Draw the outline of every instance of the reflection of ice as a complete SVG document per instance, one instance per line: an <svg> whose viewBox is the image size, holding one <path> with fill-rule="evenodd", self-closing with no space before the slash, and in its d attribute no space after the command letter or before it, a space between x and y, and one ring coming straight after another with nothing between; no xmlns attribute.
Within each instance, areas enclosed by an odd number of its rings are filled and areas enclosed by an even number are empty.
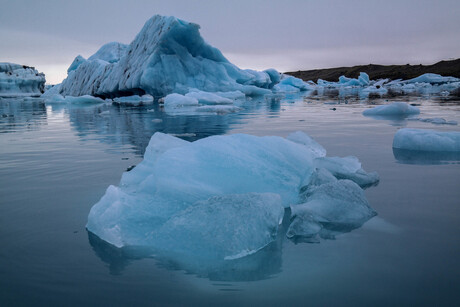
<svg viewBox="0 0 460 307"><path fill-rule="evenodd" d="M402 231L399 227L392 224L380 217L376 216L363 225L363 229L366 229L381 232L392 234L397 234L401 232Z"/></svg>
<svg viewBox="0 0 460 307"><path fill-rule="evenodd" d="M0 97L0 133L5 132L14 132L19 129L36 130L38 127L46 122L46 106L42 99L27 98L23 99L6 98L2 99Z"/></svg>
<svg viewBox="0 0 460 307"><path fill-rule="evenodd" d="M460 152L453 152L441 151L437 152L429 151L422 151L401 149L393 147L393 154L396 160L401 163L408 164L413 164L428 165L457 163L460 162Z"/></svg>

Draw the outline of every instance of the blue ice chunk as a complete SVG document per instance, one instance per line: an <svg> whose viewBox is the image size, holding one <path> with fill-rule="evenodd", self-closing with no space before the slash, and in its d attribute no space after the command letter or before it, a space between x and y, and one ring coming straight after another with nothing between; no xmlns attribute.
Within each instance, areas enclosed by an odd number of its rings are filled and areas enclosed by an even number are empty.
<svg viewBox="0 0 460 307"><path fill-rule="evenodd" d="M261 72L250 70L242 70L228 61L219 50L206 43L199 33L199 25L181 20L176 18L156 15L147 21L141 31L131 43L127 46L117 43L110 43L105 45L84 63L70 73L61 85L61 94L77 96L86 94L104 96L121 96L127 93L136 94L147 94L162 97L172 93L186 94L191 88L209 92L224 91L240 91L247 95L263 95L271 92L268 88L272 86L274 74L270 72Z"/></svg>
<svg viewBox="0 0 460 307"><path fill-rule="evenodd" d="M416 107L403 102L394 102L387 105L382 105L363 111L363 115L368 116L406 116L420 113L420 110Z"/></svg>
<svg viewBox="0 0 460 307"><path fill-rule="evenodd" d="M336 234L350 231L358 227L377 214L369 205L365 197L363 190L355 183L349 180L339 180L323 184L316 188L308 198L306 203L291 206L291 215L295 218L288 230L288 236L314 236L316 231L323 237L330 238Z"/></svg>
<svg viewBox="0 0 460 307"><path fill-rule="evenodd" d="M443 132L431 130L403 128L403 129L398 130L393 139L393 148L417 151L446 152L460 152L460 132Z"/></svg>
<svg viewBox="0 0 460 307"><path fill-rule="evenodd" d="M328 169L336 169L342 160L333 159L333 163L322 162L326 151L308 136L298 132L291 135L288 139L273 136L259 137L242 134L209 137L193 142L189 142L157 132L153 135L144 155L144 160L133 169L123 175L119 187L110 186L99 202L93 206L88 217L87 229L102 239L118 247L129 246L141 246L150 248L163 254L188 255L193 258L215 258L228 260L246 256L264 247L275 239L285 207L318 199L324 194L322 190L331 185L338 195L346 188L346 184L341 184ZM327 228L323 223L327 217L315 211L314 224L305 225L306 218L297 223L304 233L318 227L315 223L320 223L322 234ZM361 169L358 161L343 159L344 167L349 173ZM336 217L331 213L327 221L333 221ZM354 183L348 186L354 190L358 186ZM218 107L228 107L225 105L214 105ZM345 192L344 199L350 198Z"/></svg>

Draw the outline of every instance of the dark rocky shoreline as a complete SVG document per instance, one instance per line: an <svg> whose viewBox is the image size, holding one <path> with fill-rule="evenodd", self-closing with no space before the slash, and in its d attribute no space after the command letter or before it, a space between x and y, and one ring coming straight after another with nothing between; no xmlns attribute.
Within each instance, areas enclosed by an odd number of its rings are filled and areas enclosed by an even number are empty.
<svg viewBox="0 0 460 307"><path fill-rule="evenodd" d="M302 71L290 72L285 73L302 79L305 81L311 80L316 82L319 79L330 81L338 81L339 77L342 75L352 78L357 78L360 72L366 72L372 81L373 80L388 78L393 80L397 79L401 79L405 80L417 77L426 73L432 73L460 78L460 59L445 61L441 61L432 65L379 65L373 64L348 67L342 67Z"/></svg>

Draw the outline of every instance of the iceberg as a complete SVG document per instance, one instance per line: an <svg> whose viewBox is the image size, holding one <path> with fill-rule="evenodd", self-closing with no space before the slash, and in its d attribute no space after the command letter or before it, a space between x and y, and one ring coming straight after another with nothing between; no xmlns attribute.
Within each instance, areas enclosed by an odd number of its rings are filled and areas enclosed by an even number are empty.
<svg viewBox="0 0 460 307"><path fill-rule="evenodd" d="M421 113L420 110L416 107L403 102L394 102L387 105L382 105L363 111L363 115L368 116L407 116Z"/></svg>
<svg viewBox="0 0 460 307"><path fill-rule="evenodd" d="M364 196L359 185L351 181L356 179L356 172L362 172L362 176L372 176L363 171L357 158L335 158L329 163L324 162L326 154L324 148L302 132L293 133L287 138L272 136L259 137L243 134L207 137L193 142L189 142L170 135L157 132L152 137L144 155L144 160L133 169L123 174L119 186L109 186L104 196L92 208L88 217L87 229L103 240L119 248L126 246L146 247L162 254L186 255L190 259L223 259L231 260L249 255L256 252L275 240L286 208L313 201L319 205L324 197L328 209L314 210L314 223L322 223L324 218L331 222L343 222L333 208L343 192L342 203L337 203L338 209L348 205L348 223L354 226L363 221L365 214L361 213L364 199L356 197L358 204L355 209L345 201L353 195ZM334 202L322 195L331 189L335 191ZM338 180L328 168L341 176ZM352 220L351 216L360 216L359 220Z"/></svg>
<svg viewBox="0 0 460 307"><path fill-rule="evenodd" d="M439 152L460 152L460 132L455 131L453 132L441 132L432 130L404 128L397 131L393 140L393 148L416 151Z"/></svg>
<svg viewBox="0 0 460 307"><path fill-rule="evenodd" d="M275 85L274 84L273 90L276 92L298 92L302 91L311 90L313 89L311 85L298 78L291 76L283 75L280 81Z"/></svg>
<svg viewBox="0 0 460 307"><path fill-rule="evenodd" d="M45 91L45 75L39 72L33 67L12 63L0 62L0 97L8 97L31 96L38 97Z"/></svg>
<svg viewBox="0 0 460 307"><path fill-rule="evenodd" d="M181 20L177 18L156 15L147 21L141 31L128 46L114 42L105 45L87 60L78 65L76 69L70 70L68 75L61 85L60 94L65 96L69 95L74 96L88 95L112 98L120 96L139 95L149 94L155 97L163 97L172 93L187 94L191 88L209 92L218 92L239 91L247 95L260 95L271 93L270 89L277 81L280 74L273 70L269 70L261 72L241 69L228 61L217 48L213 47L203 40L199 32L199 25Z"/></svg>

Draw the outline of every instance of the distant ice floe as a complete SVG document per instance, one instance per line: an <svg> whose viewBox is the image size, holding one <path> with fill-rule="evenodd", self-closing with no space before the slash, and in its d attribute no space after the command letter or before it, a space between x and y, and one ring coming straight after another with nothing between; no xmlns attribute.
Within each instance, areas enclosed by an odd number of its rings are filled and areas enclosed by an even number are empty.
<svg viewBox="0 0 460 307"><path fill-rule="evenodd" d="M4 63L0 63L0 97L25 97L29 96L38 97L45 91L45 76L43 73L39 73L34 67L29 67L24 65L2 62Z"/></svg>
<svg viewBox="0 0 460 307"><path fill-rule="evenodd" d="M356 96L360 98L383 97L390 97L402 95L438 95L443 97L447 97L451 95L458 95L460 90L460 79L452 77L446 77L430 73L408 80L392 80L388 79L370 80L366 73L361 72L357 79L340 76L338 82L332 82L318 79L317 84L312 86L315 95L322 96L336 96L341 97Z"/></svg>
<svg viewBox="0 0 460 307"><path fill-rule="evenodd" d="M363 115L368 116L399 116L397 117L419 114L420 112L419 108L415 107L403 102L394 102L387 105L382 105L369 109L363 111Z"/></svg>
<svg viewBox="0 0 460 307"><path fill-rule="evenodd" d="M393 144L393 148L415 151L440 152L460 152L460 132L441 132L432 130L403 128L397 131L394 137Z"/></svg>
<svg viewBox="0 0 460 307"><path fill-rule="evenodd" d="M129 172L124 173L118 187L110 186L99 202L93 206L88 218L87 229L102 239L118 247L129 246L145 246L163 254L184 255L189 259L236 259L254 253L275 240L286 208L290 207L293 213L292 227L288 233L289 238L331 238L335 235L358 227L377 213L369 207L361 187L376 184L379 179L377 173L366 173L357 159L353 157L326 157L326 150L303 132L297 132L285 138L272 136L260 137L243 134L208 137L191 143L163 133L154 133L144 155L144 160Z"/></svg>

